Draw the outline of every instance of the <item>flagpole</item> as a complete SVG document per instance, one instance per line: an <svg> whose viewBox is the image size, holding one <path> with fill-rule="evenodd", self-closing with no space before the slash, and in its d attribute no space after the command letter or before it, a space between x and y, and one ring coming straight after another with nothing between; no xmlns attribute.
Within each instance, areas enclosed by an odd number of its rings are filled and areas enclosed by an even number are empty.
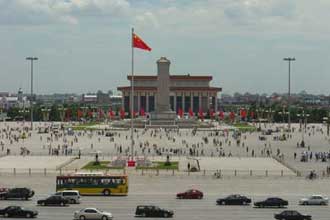
<svg viewBox="0 0 330 220"><path fill-rule="evenodd" d="M134 28L132 28L131 39L131 46L132 54L131 59L132 57L131 64L131 100L131 153L132 161L134 158L134 132L133 128L134 110L134 47L133 42L134 32Z"/></svg>

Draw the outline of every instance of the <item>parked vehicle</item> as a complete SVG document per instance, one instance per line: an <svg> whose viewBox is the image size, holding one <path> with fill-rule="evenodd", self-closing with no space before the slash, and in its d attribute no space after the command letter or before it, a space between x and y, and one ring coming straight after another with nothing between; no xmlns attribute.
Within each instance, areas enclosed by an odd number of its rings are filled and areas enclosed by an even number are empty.
<svg viewBox="0 0 330 220"><path fill-rule="evenodd" d="M257 202L254 203L255 207L263 208L266 207L283 207L288 205L288 201L282 199L277 197L270 197L272 198L268 198L265 200Z"/></svg>
<svg viewBox="0 0 330 220"><path fill-rule="evenodd" d="M164 209L162 209L156 206L151 205L149 206L137 206L135 214L136 217L162 217L166 218L173 217L173 211Z"/></svg>
<svg viewBox="0 0 330 220"><path fill-rule="evenodd" d="M290 210L286 210L278 214L276 214L275 213L274 218L280 220L310 220L313 218L309 215L305 215L300 213L296 211Z"/></svg>
<svg viewBox="0 0 330 220"><path fill-rule="evenodd" d="M38 214L38 212L34 210L25 209L25 208L18 206L9 206L3 209L0 209L0 215L4 216L5 217L21 217L32 218L37 216Z"/></svg>
<svg viewBox="0 0 330 220"><path fill-rule="evenodd" d="M307 198L304 198L300 199L299 204L302 205L328 205L328 198L325 197L321 195L313 195Z"/></svg>
<svg viewBox="0 0 330 220"><path fill-rule="evenodd" d="M74 219L85 220L90 220L88 219L97 220L112 220L113 218L112 214L109 212L105 212L100 210L96 208L85 208L78 211L74 212Z"/></svg>
<svg viewBox="0 0 330 220"><path fill-rule="evenodd" d="M79 204L80 202L80 194L78 190L66 190L62 191L55 193L55 195L62 196L67 199L68 199L71 204Z"/></svg>
<svg viewBox="0 0 330 220"><path fill-rule="evenodd" d="M203 197L203 192L200 191L195 189L191 189L184 192L180 193L179 193L175 196L179 199L202 199Z"/></svg>
<svg viewBox="0 0 330 220"><path fill-rule="evenodd" d="M247 205L251 203L251 199L241 195L237 194L232 194L234 195L230 195L224 198L220 198L215 202L219 205Z"/></svg>
<svg viewBox="0 0 330 220"><path fill-rule="evenodd" d="M65 198L62 196L56 195L52 195L54 196L51 196L45 199L39 200L37 202L38 205L45 206L64 206L69 204L69 200Z"/></svg>
<svg viewBox="0 0 330 220"><path fill-rule="evenodd" d="M34 191L28 188L13 188L4 191L0 193L0 199L23 199L27 200L35 195Z"/></svg>

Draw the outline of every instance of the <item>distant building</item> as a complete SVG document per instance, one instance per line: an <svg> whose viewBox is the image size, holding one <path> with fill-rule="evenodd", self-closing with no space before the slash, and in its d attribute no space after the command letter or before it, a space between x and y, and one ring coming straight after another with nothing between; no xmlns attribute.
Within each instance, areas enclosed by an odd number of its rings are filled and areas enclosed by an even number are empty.
<svg viewBox="0 0 330 220"><path fill-rule="evenodd" d="M96 104L97 102L97 95L93 94L83 94L82 97L82 103L87 104Z"/></svg>
<svg viewBox="0 0 330 220"><path fill-rule="evenodd" d="M218 104L217 100L218 94L222 89L218 87L214 87L210 86L213 77L209 75L192 75L188 74L182 75L169 75L169 98L170 110L178 112L179 108L184 112L188 112L190 108L194 112L198 112L201 108L204 113L211 109L218 110ZM136 75L134 78L134 110L139 111L143 108L145 112L154 112L156 107L156 97L158 95L158 75ZM131 86L124 86L116 88L122 92L122 106L126 112L130 111L130 102ZM130 81L132 80L132 76L130 75L126 77ZM160 59L166 59L165 57Z"/></svg>

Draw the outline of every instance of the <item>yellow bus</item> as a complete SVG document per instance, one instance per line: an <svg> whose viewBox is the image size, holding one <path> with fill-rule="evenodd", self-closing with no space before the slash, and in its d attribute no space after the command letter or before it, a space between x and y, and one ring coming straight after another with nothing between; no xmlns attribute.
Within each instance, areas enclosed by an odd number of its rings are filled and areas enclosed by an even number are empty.
<svg viewBox="0 0 330 220"><path fill-rule="evenodd" d="M56 181L56 191L71 190L78 190L81 195L102 195L106 196L115 195L121 195L126 196L128 193L128 179L127 175L111 175L100 173L75 173L77 174L57 176Z"/></svg>

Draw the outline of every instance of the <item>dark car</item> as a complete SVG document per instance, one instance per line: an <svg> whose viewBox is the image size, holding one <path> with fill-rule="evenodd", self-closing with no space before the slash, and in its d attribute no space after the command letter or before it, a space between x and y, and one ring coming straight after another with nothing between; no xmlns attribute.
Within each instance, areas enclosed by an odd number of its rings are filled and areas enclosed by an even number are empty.
<svg viewBox="0 0 330 220"><path fill-rule="evenodd" d="M191 189L186 191L185 192L179 193L175 196L179 199L202 199L203 197L203 192L199 191L200 190Z"/></svg>
<svg viewBox="0 0 330 220"><path fill-rule="evenodd" d="M67 199L62 196L56 195L52 195L54 196L51 196L47 198L42 200L38 200L37 203L38 205L45 206L64 206L69 204L69 200Z"/></svg>
<svg viewBox="0 0 330 220"><path fill-rule="evenodd" d="M38 212L34 210L29 210L19 206L9 206L4 209L0 209L0 215L3 215L5 217L21 217L32 218L37 216L38 214Z"/></svg>
<svg viewBox="0 0 330 220"><path fill-rule="evenodd" d="M162 217L166 218L173 217L173 211L162 209L156 206L151 205L149 206L137 206L135 214L136 217Z"/></svg>
<svg viewBox="0 0 330 220"><path fill-rule="evenodd" d="M237 194L232 194L234 195L230 195L224 198L220 198L215 202L219 205L247 205L251 203L251 199L246 197L246 196L239 195Z"/></svg>
<svg viewBox="0 0 330 220"><path fill-rule="evenodd" d="M287 210L285 211L284 211L278 214L275 214L274 217L275 219L284 220L310 220L313 218L309 215L304 215L296 211L291 210Z"/></svg>
<svg viewBox="0 0 330 220"><path fill-rule="evenodd" d="M254 203L255 207L261 207L259 208L268 207L283 207L288 205L288 201L284 200L280 198L274 197L270 198L265 199L267 200L256 202Z"/></svg>
<svg viewBox="0 0 330 220"><path fill-rule="evenodd" d="M9 190L0 193L0 198L3 199L23 199L27 200L35 195L34 191L28 188L13 188L11 189L7 189Z"/></svg>

